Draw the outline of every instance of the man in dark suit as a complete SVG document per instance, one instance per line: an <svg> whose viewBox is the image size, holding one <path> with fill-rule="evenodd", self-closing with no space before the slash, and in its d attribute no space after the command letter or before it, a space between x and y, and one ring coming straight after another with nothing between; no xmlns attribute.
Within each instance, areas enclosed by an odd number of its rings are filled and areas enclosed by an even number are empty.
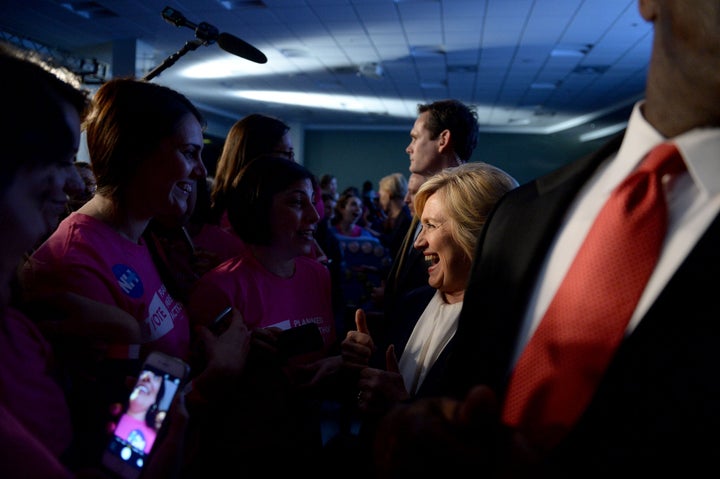
<svg viewBox="0 0 720 479"><path fill-rule="evenodd" d="M448 167L459 166L469 160L476 146L479 127L476 114L473 110L456 100L449 99L418 105L418 116L410 132L411 142L406 148L410 161L409 169L412 174L427 178ZM413 220L404 239L402 246L394 260L386 280L382 297L385 321L392 321L395 307L404 294L418 287L426 286L428 277L427 268L422 254L412 246L419 230L419 219L413 214Z"/></svg>
<svg viewBox="0 0 720 479"><path fill-rule="evenodd" d="M625 132L594 154L507 193L487 221L480 240L457 331L455 349L447 370L447 394L465 401L442 399L443 409L417 403L395 416L384 433L389 440L412 420L413 436L424 444L414 444L409 436L401 449L385 455L396 458L409 449L426 450L429 436L438 440L438 450L450 442L447 433L475 452L463 456L486 470L491 466L510 473L504 477L611 477L616 474L650 477L681 472L683 477L698 477L703 470L716 470L720 449L720 346L720 302L717 298L720 266L720 3L716 0L638 0L641 15L655 26L645 99L636 104ZM517 360L534 332L600 208L611 192L639 163L652 148L666 140L675 143L688 170L663 186L669 207L668 227L660 256L620 342L587 405L560 443L538 456L521 432L499 427L498 414ZM404 465L385 461L383 466L397 471ZM492 453L473 447L493 443ZM451 420L439 427L438 418ZM457 430L473 433L458 437ZM427 431L418 429L423 420Z"/></svg>

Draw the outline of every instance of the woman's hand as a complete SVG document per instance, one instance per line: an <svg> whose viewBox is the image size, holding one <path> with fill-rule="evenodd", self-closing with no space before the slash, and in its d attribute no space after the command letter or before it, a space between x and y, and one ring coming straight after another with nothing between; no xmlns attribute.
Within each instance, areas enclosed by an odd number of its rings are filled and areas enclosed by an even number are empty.
<svg viewBox="0 0 720 479"><path fill-rule="evenodd" d="M348 332L345 339L341 342L341 354L344 365L353 368L361 368L366 367L369 363L370 358L375 349L374 341L370 335L364 310L357 308L355 316L356 330Z"/></svg>
<svg viewBox="0 0 720 479"><path fill-rule="evenodd" d="M201 345L201 349L204 353L204 366L202 370L192 381L193 399L197 395L206 400L221 394L244 372L250 350L251 334L238 310L233 309L232 316L226 329L217 335L205 326L199 326L194 330Z"/></svg>
<svg viewBox="0 0 720 479"><path fill-rule="evenodd" d="M410 396L405 386L403 378L399 371L398 362L394 350L394 346L390 345L386 351L386 370L371 368L365 368L361 370L358 382L358 408L361 412L375 414L383 414L393 407L396 403L408 399Z"/></svg>

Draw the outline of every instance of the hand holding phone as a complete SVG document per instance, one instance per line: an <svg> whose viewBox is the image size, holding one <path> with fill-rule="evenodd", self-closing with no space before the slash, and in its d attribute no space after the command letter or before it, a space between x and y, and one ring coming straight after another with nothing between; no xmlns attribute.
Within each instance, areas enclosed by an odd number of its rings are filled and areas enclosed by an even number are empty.
<svg viewBox="0 0 720 479"><path fill-rule="evenodd" d="M103 456L103 465L125 479L134 479L139 476L148 458L155 447L165 425L167 413L175 397L181 390L189 374L189 366L180 359L157 352L152 352L143 364L138 378Z"/></svg>
<svg viewBox="0 0 720 479"><path fill-rule="evenodd" d="M238 377L244 371L247 358L250 349L251 333L248 329L239 311L231 307L227 307L217 315L213 322L206 327L197 328L196 361L192 363L196 368L197 373L193 379L193 389L199 391L199 395L207 398L213 396L218 389L222 390L226 386L227 378ZM190 395L190 402L194 399L196 395Z"/></svg>

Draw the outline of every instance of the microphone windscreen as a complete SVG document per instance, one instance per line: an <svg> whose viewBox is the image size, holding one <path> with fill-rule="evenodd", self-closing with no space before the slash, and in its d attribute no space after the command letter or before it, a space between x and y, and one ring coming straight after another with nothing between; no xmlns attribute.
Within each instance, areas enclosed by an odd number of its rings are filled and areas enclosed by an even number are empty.
<svg viewBox="0 0 720 479"><path fill-rule="evenodd" d="M262 64L267 63L267 57L258 49L246 42L228 33L220 33L218 37L217 43L223 50L251 61Z"/></svg>

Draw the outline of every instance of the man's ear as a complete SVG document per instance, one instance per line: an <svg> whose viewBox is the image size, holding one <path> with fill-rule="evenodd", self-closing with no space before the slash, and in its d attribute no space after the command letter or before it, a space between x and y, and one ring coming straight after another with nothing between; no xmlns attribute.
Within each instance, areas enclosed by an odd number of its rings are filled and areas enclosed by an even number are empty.
<svg viewBox="0 0 720 479"><path fill-rule="evenodd" d="M449 129L444 129L438 136L438 152L442 153L451 147L451 133Z"/></svg>

